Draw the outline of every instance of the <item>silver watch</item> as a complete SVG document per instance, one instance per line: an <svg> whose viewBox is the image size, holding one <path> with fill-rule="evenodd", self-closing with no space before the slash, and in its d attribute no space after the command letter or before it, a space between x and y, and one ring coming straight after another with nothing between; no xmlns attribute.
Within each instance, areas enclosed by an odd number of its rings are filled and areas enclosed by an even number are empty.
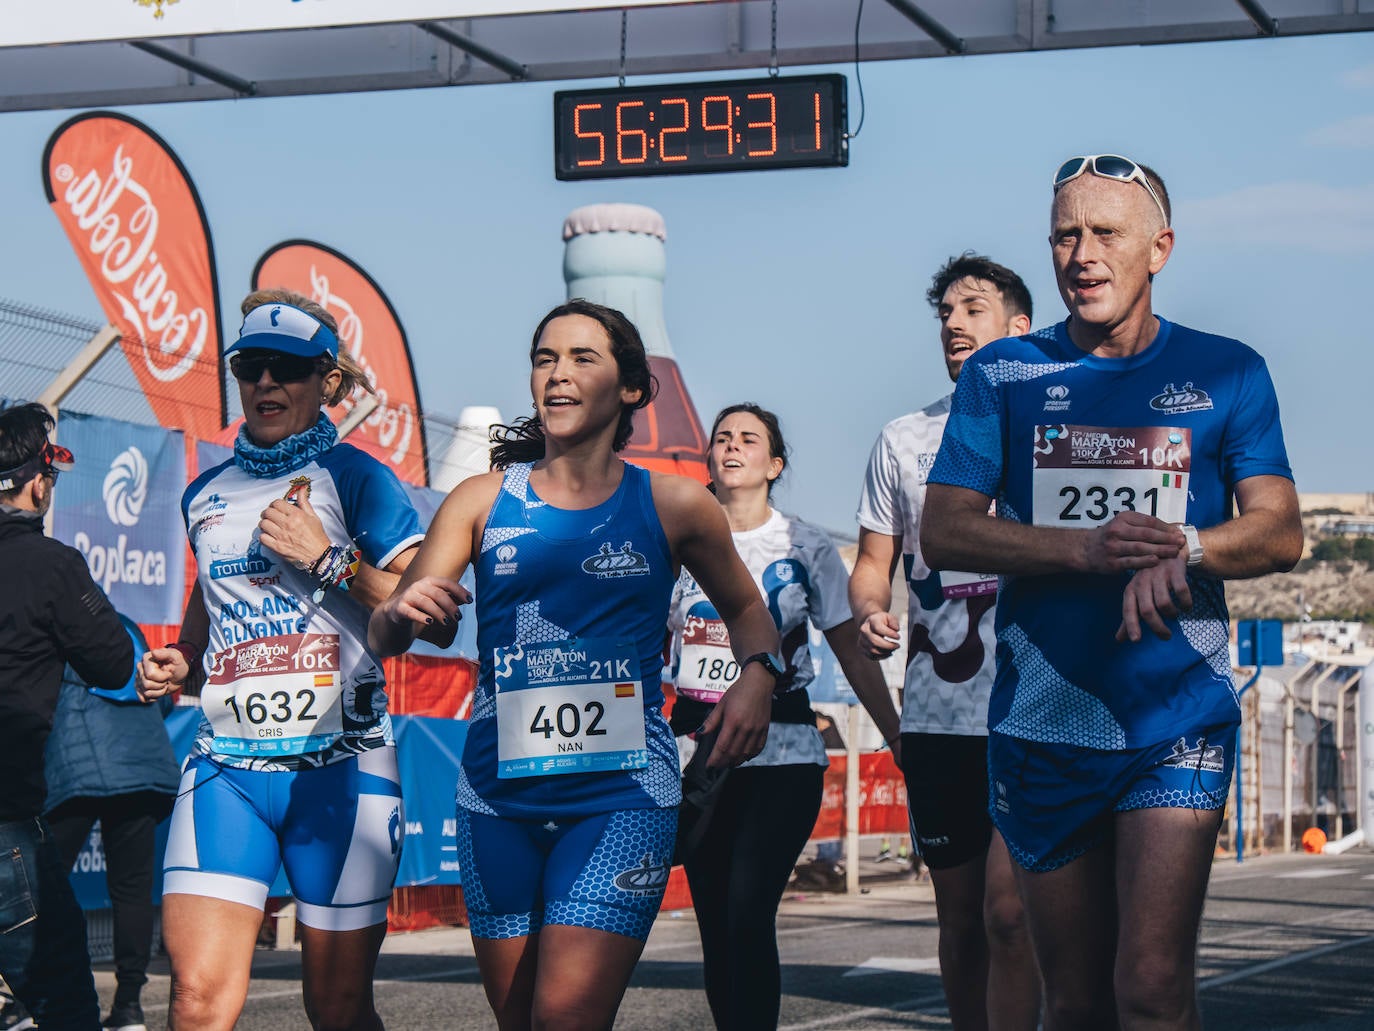
<svg viewBox="0 0 1374 1031"><path fill-rule="evenodd" d="M1203 561L1204 551L1197 528L1191 524L1182 523L1176 524L1184 536L1188 551L1186 565L1192 567L1200 565Z"/></svg>

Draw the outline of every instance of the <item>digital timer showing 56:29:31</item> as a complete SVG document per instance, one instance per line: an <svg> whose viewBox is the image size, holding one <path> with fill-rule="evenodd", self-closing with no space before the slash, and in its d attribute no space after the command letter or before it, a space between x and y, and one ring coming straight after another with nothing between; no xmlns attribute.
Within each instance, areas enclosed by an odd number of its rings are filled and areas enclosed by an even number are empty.
<svg viewBox="0 0 1374 1031"><path fill-rule="evenodd" d="M606 89L561 91L555 94L555 174L559 180L568 180L795 167L838 166L848 165L846 82L844 75L828 74Z"/></svg>

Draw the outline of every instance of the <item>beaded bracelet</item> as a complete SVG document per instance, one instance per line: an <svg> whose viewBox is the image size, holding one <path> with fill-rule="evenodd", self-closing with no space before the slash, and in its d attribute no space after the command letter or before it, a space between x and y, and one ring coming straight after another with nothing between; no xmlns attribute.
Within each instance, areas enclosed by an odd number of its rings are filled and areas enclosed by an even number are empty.
<svg viewBox="0 0 1374 1031"><path fill-rule="evenodd" d="M321 603L328 589L332 587L347 592L360 564L361 552L355 549L331 544L309 569L310 574L317 579L318 585L312 596L312 601L317 604Z"/></svg>

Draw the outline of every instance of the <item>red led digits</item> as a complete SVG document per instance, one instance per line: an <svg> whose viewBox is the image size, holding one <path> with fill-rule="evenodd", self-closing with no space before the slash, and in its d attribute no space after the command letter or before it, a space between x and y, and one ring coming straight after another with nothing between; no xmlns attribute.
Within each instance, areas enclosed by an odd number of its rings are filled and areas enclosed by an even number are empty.
<svg viewBox="0 0 1374 1031"><path fill-rule="evenodd" d="M658 138L659 156L661 161L688 161L689 153L686 141L673 141L682 142L684 148L682 153L669 154L669 142L667 138L670 134L687 134L690 123L690 104L686 98L678 97L663 98L660 102L660 106L665 107L669 105L681 105L681 124L677 126L668 126L660 130Z"/></svg>
<svg viewBox="0 0 1374 1031"><path fill-rule="evenodd" d="M777 99L775 94L771 92L765 93L749 93L747 99L751 101L760 100L766 100L768 104L769 115L766 121L751 121L747 124L749 129L769 129L769 143L768 148L750 149L746 152L749 157L762 157L771 156L777 152Z"/></svg>
<svg viewBox="0 0 1374 1031"><path fill-rule="evenodd" d="M627 108L644 108L644 101L626 101L616 105L616 153L617 161L622 164L642 164L648 159L648 133L642 129L625 129L623 123L623 111ZM639 137L639 156L626 156L624 142L627 137Z"/></svg>
<svg viewBox="0 0 1374 1031"><path fill-rule="evenodd" d="M842 75L826 74L563 91L554 94L555 172L559 179L573 180L739 170L839 166L848 164L845 81Z"/></svg>
<svg viewBox="0 0 1374 1031"><path fill-rule="evenodd" d="M733 122L733 107L730 97L721 95L714 95L702 98L702 129L707 132L718 131L724 131L727 147L725 156L733 156L734 137ZM723 104L725 109L725 122L712 124L708 107L712 103ZM716 157L723 156L718 153L712 154L708 148L704 148L706 155Z"/></svg>
<svg viewBox="0 0 1374 1031"><path fill-rule="evenodd" d="M573 120L574 134L578 139L595 139L598 143L598 157L594 159L581 159L576 162L578 167L593 167L603 165L605 161L605 146L606 142L604 134L600 132L584 132L581 125L583 111L600 111L603 105L598 104L580 104L575 107Z"/></svg>

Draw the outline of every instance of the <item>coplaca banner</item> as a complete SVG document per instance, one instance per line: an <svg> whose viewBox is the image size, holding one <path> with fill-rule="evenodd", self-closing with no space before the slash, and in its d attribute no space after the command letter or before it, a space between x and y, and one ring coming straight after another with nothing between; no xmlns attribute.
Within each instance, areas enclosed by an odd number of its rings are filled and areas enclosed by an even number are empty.
<svg viewBox="0 0 1374 1031"><path fill-rule="evenodd" d="M260 258L253 272L253 288L285 287L309 297L331 312L338 323L340 343L362 368L381 402L346 440L390 467L402 481L422 486L429 484L424 426L407 338L397 313L377 283L361 267L340 252L311 240L288 240L274 246ZM326 410L337 424L367 395L360 388L340 405Z"/></svg>
<svg viewBox="0 0 1374 1031"><path fill-rule="evenodd" d="M110 111L80 114L61 125L48 140L42 170L47 198L67 234L106 315L122 334L121 346L160 425L211 438L225 425L225 402L220 360L220 324L213 252L208 225L200 200L183 165L163 140L141 123Z"/></svg>
<svg viewBox="0 0 1374 1031"><path fill-rule="evenodd" d="M22 13L0 19L0 47L294 29L507 15L666 5L680 0L452 0L221 0L52 0L24 4Z"/></svg>
<svg viewBox="0 0 1374 1031"><path fill-rule="evenodd" d="M53 499L53 533L56 538L76 548L85 559L93 577L119 611L140 624L179 625L184 610L185 530L179 503L186 482L185 438L181 433L94 416L62 412L59 424L59 438L77 457L74 470L62 474Z"/></svg>

